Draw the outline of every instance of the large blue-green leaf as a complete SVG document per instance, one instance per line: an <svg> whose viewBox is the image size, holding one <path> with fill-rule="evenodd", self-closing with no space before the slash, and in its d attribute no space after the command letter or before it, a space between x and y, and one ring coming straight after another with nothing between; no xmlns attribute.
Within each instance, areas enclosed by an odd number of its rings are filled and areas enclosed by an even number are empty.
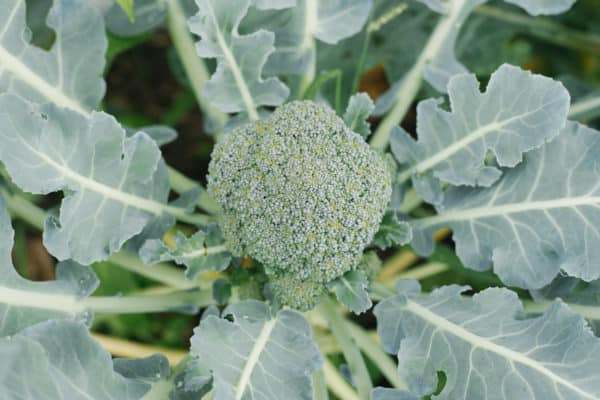
<svg viewBox="0 0 600 400"><path fill-rule="evenodd" d="M25 22L25 0L3 0L0 4L0 92L11 92L35 102L52 102L62 107L67 107L85 115L97 107L104 94L105 86L102 76L105 60L104 54L107 46L102 18L96 10L85 2L74 0L56 0L48 16L47 24L55 30L56 38L51 49L47 52L28 43L29 35Z"/></svg>
<svg viewBox="0 0 600 400"><path fill-rule="evenodd" d="M13 267L12 262L13 232L4 200L0 196L0 337L13 335L23 329L36 323L50 319L71 319L89 322L90 316L86 306L79 299L86 297L94 291L99 283L92 269L69 262L59 264L56 273L57 277L55 281L41 282L34 282L21 277Z"/></svg>
<svg viewBox="0 0 600 400"><path fill-rule="evenodd" d="M532 15L549 15L562 13L568 11L574 4L578 0L503 0L509 3L514 4L522 8Z"/></svg>
<svg viewBox="0 0 600 400"><path fill-rule="evenodd" d="M238 32L240 23L247 13L251 0L196 0L199 12L188 21L192 32L199 35L201 39L197 46L198 53L201 57L217 59L217 71L205 85L204 95L216 107L225 112L246 112L251 119L258 119L258 107L263 105L278 106L288 97L289 90L281 81L273 77L264 79L262 75L263 66L274 49L274 33L261 30L243 36Z"/></svg>
<svg viewBox="0 0 600 400"><path fill-rule="evenodd" d="M161 26L164 22L168 12L168 2L161 0L139 0L134 3L132 11L133 19L130 16L123 12L122 8L111 0L105 13L105 20L106 28L112 33L119 36L128 37L142 34L148 32Z"/></svg>
<svg viewBox="0 0 600 400"><path fill-rule="evenodd" d="M326 43L334 44L359 32L367 19L372 5L372 0L298 0L294 2L286 1L282 2L262 1L256 5L262 10L258 12L251 12L248 19L244 24L245 28L264 29L275 33L275 51L271 54L264 70L271 74L303 74L315 56L314 38Z"/></svg>
<svg viewBox="0 0 600 400"><path fill-rule="evenodd" d="M211 371L213 376L214 400L279 399L312 399L311 373L320 368L322 359L313 337L310 326L301 314L288 310L279 311L274 317L265 303L254 301L246 301L227 307L222 314L222 319L212 315L207 316L194 331L194 335L191 340L191 354L197 356L200 364ZM230 316L234 320L227 320L225 316Z"/></svg>
<svg viewBox="0 0 600 400"><path fill-rule="evenodd" d="M375 312L378 322L378 331L386 351L398 355L400 376L404 378L413 394L420 396L431 394L437 387L437 372L442 371L446 378L442 391L434 397L441 400L469 399L588 400L600 398L600 339L594 336L582 317L572 312L558 300L540 317L523 319L524 312L516 294L506 289L488 289L470 298L461 295L468 287L448 286L438 289L426 296L419 296L418 284L404 283L405 291L376 305Z"/></svg>
<svg viewBox="0 0 600 400"><path fill-rule="evenodd" d="M561 83L545 77L529 73L518 68L505 64L493 74L485 92L480 93L479 84L474 76L466 74L453 77L448 86L451 109L449 113L440 107L440 101L431 99L419 103L417 111L417 124L418 142L414 141L408 134L397 129L393 132L391 144L394 155L400 163L410 165L398 176L401 183L411 178L418 193L428 202L439 204L443 198L440 180L454 185L489 186L499 178L501 170L485 163L487 152L492 151L499 166L512 168L522 160L522 154L539 146L556 135L565 124L569 103L569 94Z"/></svg>
<svg viewBox="0 0 600 400"><path fill-rule="evenodd" d="M49 251L60 260L71 258L85 265L106 258L112 253L119 250L125 241L140 233L142 229L157 218L184 210L166 205L169 188L167 172L156 143L143 132L126 138L125 132L112 116L102 113L93 113L89 119L68 109L59 109L54 104L38 105L31 104L13 95L0 95L0 157L14 182L24 191L41 194L62 191L66 194L61 206L59 218L48 218L44 234L44 242Z"/></svg>
<svg viewBox="0 0 600 400"><path fill-rule="evenodd" d="M168 247L162 240L155 239L147 241L140 250L140 255L145 264L155 264L159 262L170 261L185 265L187 269L185 274L188 279L194 279L201 272L212 270L217 271L221 271L228 267L231 260L231 255L227 250L219 228L215 224L202 228L189 238L182 233L178 231L175 236L175 248Z"/></svg>
<svg viewBox="0 0 600 400"><path fill-rule="evenodd" d="M402 390L386 388L378 387L371 392L371 400L421 400L421 397L412 394Z"/></svg>
<svg viewBox="0 0 600 400"><path fill-rule="evenodd" d="M64 400L140 400L151 386L135 380L125 378L114 371L111 356L97 343L93 340L85 326L71 321L49 321L29 327L14 337L0 339L0 391L3 400L37 400L41 399Z"/></svg>
<svg viewBox="0 0 600 400"><path fill-rule="evenodd" d="M445 200L438 210L438 215L414 221L412 246L420 254L429 254L433 247L432 233L443 226L453 228L457 253L465 266L480 270L488 269L491 265L504 283L526 288L539 288L549 283L560 272L589 281L600 277L600 247L594 244L600 241L600 195L599 176L600 132L571 121L557 138L541 148L526 154L523 162L516 167L505 171L501 179L489 188L452 187L445 192Z"/></svg>

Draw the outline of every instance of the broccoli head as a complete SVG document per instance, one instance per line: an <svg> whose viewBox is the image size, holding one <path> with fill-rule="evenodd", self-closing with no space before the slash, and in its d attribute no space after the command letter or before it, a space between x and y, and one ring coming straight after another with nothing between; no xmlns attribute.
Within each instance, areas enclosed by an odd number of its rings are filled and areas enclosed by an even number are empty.
<svg viewBox="0 0 600 400"><path fill-rule="evenodd" d="M326 292L326 287L323 283L306 280L297 279L293 274L282 273L272 276L269 282L270 290L273 296L280 304L287 305L295 309L302 311L307 311L315 307L319 302L321 295Z"/></svg>
<svg viewBox="0 0 600 400"><path fill-rule="evenodd" d="M208 191L221 206L220 225L229 249L236 256L249 256L261 262L270 274L286 273L298 280L325 283L340 276L357 265L365 246L370 243L379 226L391 194L391 178L386 164L380 155L370 148L361 136L351 131L330 108L308 101L290 103L279 108L266 120L251 123L233 130L216 145L209 168Z"/></svg>

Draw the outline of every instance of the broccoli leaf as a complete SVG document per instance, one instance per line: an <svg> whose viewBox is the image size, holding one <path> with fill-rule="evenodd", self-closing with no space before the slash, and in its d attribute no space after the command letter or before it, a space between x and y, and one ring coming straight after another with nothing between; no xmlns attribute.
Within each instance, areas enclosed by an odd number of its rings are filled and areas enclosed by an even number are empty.
<svg viewBox="0 0 600 400"><path fill-rule="evenodd" d="M454 185L490 186L502 175L499 169L485 163L487 150L492 151L499 166L511 168L521 161L523 153L540 146L547 140L556 136L565 124L569 103L569 94L561 83L542 76L532 74L515 67L505 64L493 74L485 92L480 94L478 82L474 76L466 74L453 77L448 86L451 108L450 113L440 108L441 101L432 99L419 102L417 121L418 142L397 128L392 135L392 151L399 162L411 164L409 168L401 172L398 179L400 183L411 178L418 193L428 202L438 204L442 201L441 180Z"/></svg>
<svg viewBox="0 0 600 400"><path fill-rule="evenodd" d="M371 392L371 400L421 400L421 396L415 396L405 391L394 389L378 387Z"/></svg>
<svg viewBox="0 0 600 400"><path fill-rule="evenodd" d="M523 319L523 309L515 293L503 288L488 289L470 298L460 295L469 287L445 286L426 296L419 296L412 290L401 293L378 304L375 308L379 333L386 351L398 355L400 376L405 379L411 392L419 396L431 394L438 387L436 371L445 372L446 382L441 392L435 398L439 400L464 398L491 399L594 399L600 397L600 380L594 378L600 369L600 340L592 334L584 319L571 311L558 300L540 317Z"/></svg>
<svg viewBox="0 0 600 400"><path fill-rule="evenodd" d="M296 0L255 0L255 6L259 9L265 10L272 9L283 9L296 6Z"/></svg>
<svg viewBox="0 0 600 400"><path fill-rule="evenodd" d="M360 30L366 21L370 12L372 5L372 0L329 0L325 1L321 0L305 0L307 4L311 2L318 6L317 15L317 21L311 23L310 19L308 19L308 24L313 26L315 38L329 44L334 44L345 38L352 36Z"/></svg>
<svg viewBox="0 0 600 400"><path fill-rule="evenodd" d="M175 248L171 249L160 240L149 240L144 244L140 250L140 255L145 264L155 264L159 262L170 261L185 265L187 267L185 275L189 279L194 279L201 272L212 270L217 271L221 271L228 267L231 260L231 255L226 248L220 231L215 224L207 226L203 229L198 230L195 234L188 238L178 230L175 237Z"/></svg>
<svg viewBox="0 0 600 400"><path fill-rule="evenodd" d="M251 0L196 0L199 12L189 20L190 31L202 37L196 48L201 57L217 59L217 71L205 85L204 94L217 108L224 112L236 112L245 111L251 119L258 119L257 108L262 105L275 106L282 104L289 94L289 89L275 77L263 79L262 69L269 56L274 50L274 33L261 30L245 35L240 35L238 29L241 21L247 13Z"/></svg>
<svg viewBox="0 0 600 400"><path fill-rule="evenodd" d="M339 302L349 308L354 314L359 314L364 312L371 308L372 303L368 294L367 289L369 284L364 272L360 271L349 271L349 272L329 283L328 287L334 291Z"/></svg>
<svg viewBox="0 0 600 400"><path fill-rule="evenodd" d="M50 101L62 107L66 107L85 115L97 107L104 94L105 86L102 76L105 63L104 56L107 46L102 19L96 10L84 2L76 0L56 0L49 13L47 23L56 32L56 38L51 49L46 51L29 44L25 16L25 0L3 0L0 4L0 58L0 93L9 91L34 102L43 102Z"/></svg>
<svg viewBox="0 0 600 400"><path fill-rule="evenodd" d="M367 120L371 114L374 108L374 104L368 94L364 93L358 93L351 97L343 118L345 123L352 131L357 133L366 138L370 135L371 131L369 122Z"/></svg>
<svg viewBox="0 0 600 400"><path fill-rule="evenodd" d="M122 10L118 4L115 4L107 10L104 18L107 30L118 36L125 37L131 37L151 31L159 27L163 24L168 13L168 2L160 0L145 0L143 1L137 1L135 5L132 9L132 15L126 15Z"/></svg>
<svg viewBox="0 0 600 400"><path fill-rule="evenodd" d="M12 251L14 234L4 200L0 195L0 337L13 335L27 327L52 318L59 318L79 320L89 323L90 315L84 304L77 302L81 298L86 297L94 291L98 285L98 279L92 270L88 267L84 267L71 262L59 263L56 272L57 277L55 281L43 282L32 282L20 276L12 265Z"/></svg>
<svg viewBox="0 0 600 400"><path fill-rule="evenodd" d="M600 277L600 248L592 244L600 239L600 233L597 228L600 222L598 208L600 204L597 163L600 152L600 132L571 121L558 137L541 148L526 154L523 162L516 167L505 171L501 179L489 188L452 187L446 193L438 215L413 221L413 248L421 254L429 254L433 245L431 237L437 229L447 226L453 229L457 253L465 266L480 270L488 269L492 262L495 271L504 283L530 289L539 288L549 283L560 272L589 281Z"/></svg>
<svg viewBox="0 0 600 400"><path fill-rule="evenodd" d="M114 366L114 370L124 377L149 382L155 382L161 379L168 378L170 373L169 362L165 356L160 354L155 354L145 358L134 359L124 358L117 358L113 360Z"/></svg>
<svg viewBox="0 0 600 400"><path fill-rule="evenodd" d="M540 15L549 15L562 13L570 9L577 0L503 0L509 3L516 5L524 9L530 14L535 16Z"/></svg>
<svg viewBox="0 0 600 400"><path fill-rule="evenodd" d="M30 327L11 338L0 339L0 356L3 361L0 365L0 390L5 400L35 400L42 399L71 400L110 400L114 399L125 400L140 400L151 386L148 384L125 378L113 370L113 364L110 354L105 351L91 337L86 327L73 321L48 321Z"/></svg>
<svg viewBox="0 0 600 400"><path fill-rule="evenodd" d="M135 22L134 9L134 0L115 0L116 2L121 8L125 13L131 22Z"/></svg>
<svg viewBox="0 0 600 400"><path fill-rule="evenodd" d="M258 1L256 6L262 10L251 14L248 19L242 25L254 28L259 27L275 33L275 51L270 55L265 68L266 73L275 75L304 73L315 56L314 51L314 38L330 44L334 44L359 32L367 19L372 5L372 0L298 0L296 1Z"/></svg>
<svg viewBox="0 0 600 400"><path fill-rule="evenodd" d="M378 231L375 235L372 244L383 250L384 250L395 245L403 245L410 242L412 238L412 233L410 224L408 222L399 220L395 211L388 211L384 216Z"/></svg>
<svg viewBox="0 0 600 400"><path fill-rule="evenodd" d="M487 2L487 0L418 0L431 10L442 15L440 21L426 43L420 46L421 52L414 60L414 66L409 79L420 79L421 72L428 82L438 91L445 92L448 82L452 76L468 72L463 64L456 59L455 50L456 42L462 27L477 6ZM510 3L517 5L533 15L548 14L555 14L565 11L571 7L576 0L504 0ZM391 99L396 97L399 93L390 92L385 104L378 106L380 111L390 106ZM401 85L393 85L397 89ZM430 21L435 17L429 16Z"/></svg>
<svg viewBox="0 0 600 400"><path fill-rule="evenodd" d="M143 132L127 138L124 131L112 116L102 113L93 113L89 119L67 109L59 109L54 104L34 105L12 95L5 94L0 97L0 159L5 165L14 182L25 191L41 194L62 191L66 194L61 207L59 218L50 217L46 222L44 242L49 251L60 260L70 259L85 264L104 259L121 248L124 242L141 232L143 228L156 218L169 213L178 213L184 210L166 205L169 188L167 172L156 143Z"/></svg>
<svg viewBox="0 0 600 400"><path fill-rule="evenodd" d="M207 316L194 331L194 335L191 340L191 354L197 357L200 364L212 371L214 396L215 400L260 398L277 400L282 399L306 399L312 397L312 387L310 374L320 368L322 359L308 323L301 314L288 310L279 311L274 317L265 303L251 300L228 306L219 318L213 315ZM233 320L226 319L229 315Z"/></svg>

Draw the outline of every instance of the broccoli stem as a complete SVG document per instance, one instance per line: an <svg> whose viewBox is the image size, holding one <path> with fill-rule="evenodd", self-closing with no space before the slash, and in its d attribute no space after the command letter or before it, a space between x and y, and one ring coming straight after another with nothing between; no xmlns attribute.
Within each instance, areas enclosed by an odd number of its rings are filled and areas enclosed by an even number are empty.
<svg viewBox="0 0 600 400"><path fill-rule="evenodd" d="M403 390L408 390L407 384L399 377L396 364L387 353L386 354L382 348L380 343L373 338L359 325L346 319L345 322L348 330L356 342L357 345L378 368L379 370L394 387Z"/></svg>
<svg viewBox="0 0 600 400"><path fill-rule="evenodd" d="M204 187L199 183L189 178L178 171L171 167L168 167L168 171L170 184L173 191L179 194L194 189L198 189L200 192L198 203L198 207L211 214L216 214L219 210L219 206L210 196Z"/></svg>
<svg viewBox="0 0 600 400"><path fill-rule="evenodd" d="M167 27L174 46L181 61L197 101L200 107L208 118L215 123L217 127L223 127L227 120L227 115L211 106L209 101L203 97L202 92L204 84L210 77L209 72L202 60L196 53L194 40L187 26L187 19L179 0L167 0L168 10Z"/></svg>
<svg viewBox="0 0 600 400"><path fill-rule="evenodd" d="M333 364L329 359L325 358L324 360L323 371L325 378L327 386L331 392L341 399L348 400L361 400L353 389L345 380L341 375Z"/></svg>
<svg viewBox="0 0 600 400"><path fill-rule="evenodd" d="M211 290L206 290L197 289L193 290L174 291L170 293L159 294L140 296L94 296L86 298L80 300L83 305L89 308L96 313L121 314L146 313L155 313L172 311L184 307L194 306L199 307L206 307L214 303Z"/></svg>
<svg viewBox="0 0 600 400"><path fill-rule="evenodd" d="M327 322L332 333L336 338L351 372L358 390L358 395L361 400L368 400L373 386L365 362L361 353L355 343L355 340L348 330L344 318L338 313L334 303L327 295L323 296L318 309L322 316Z"/></svg>
<svg viewBox="0 0 600 400"><path fill-rule="evenodd" d="M329 400L329 397L327 389L326 382L323 370L319 370L312 374L313 388L313 396L315 400Z"/></svg>

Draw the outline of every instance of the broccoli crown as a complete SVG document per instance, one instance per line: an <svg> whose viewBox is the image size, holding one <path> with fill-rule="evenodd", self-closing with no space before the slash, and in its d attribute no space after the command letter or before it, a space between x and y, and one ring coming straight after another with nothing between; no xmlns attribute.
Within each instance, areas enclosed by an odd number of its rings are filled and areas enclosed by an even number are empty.
<svg viewBox="0 0 600 400"><path fill-rule="evenodd" d="M274 298L280 303L301 311L307 311L315 307L319 302L321 295L326 292L326 288L323 283L297 279L292 275L284 273L273 277L269 282L270 290Z"/></svg>
<svg viewBox="0 0 600 400"><path fill-rule="evenodd" d="M215 147L209 169L208 190L221 207L220 225L230 251L237 256L247 255L261 262L270 270L291 272L297 279L326 282L338 277L358 264L363 249L372 239L378 228L391 194L390 174L381 156L369 147L362 137L348 129L340 118L329 108L308 101L290 103L279 108L265 121L251 123L232 131Z"/></svg>

